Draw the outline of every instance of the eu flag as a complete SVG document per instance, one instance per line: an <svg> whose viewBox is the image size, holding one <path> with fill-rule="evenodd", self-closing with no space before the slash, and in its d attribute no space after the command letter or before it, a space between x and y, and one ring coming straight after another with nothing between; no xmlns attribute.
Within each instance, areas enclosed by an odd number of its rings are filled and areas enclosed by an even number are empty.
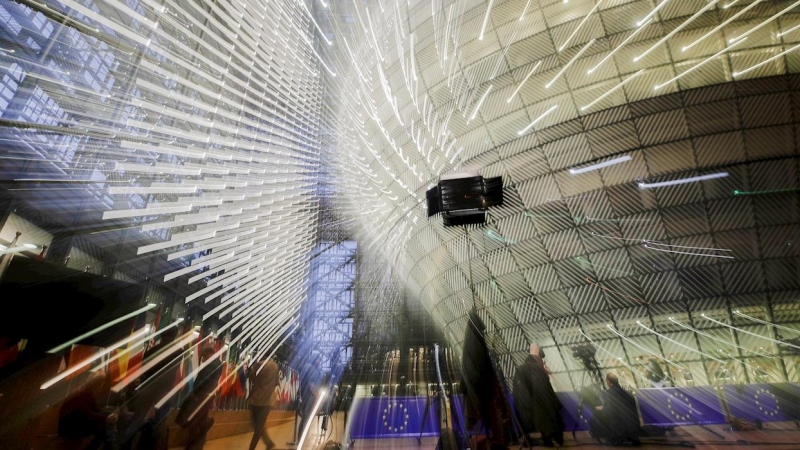
<svg viewBox="0 0 800 450"><path fill-rule="evenodd" d="M724 392L730 414L739 418L750 421L760 420L764 422L800 420L800 387L794 383L777 383L771 384L725 385Z"/></svg>
<svg viewBox="0 0 800 450"><path fill-rule="evenodd" d="M717 395L713 387L654 388L643 388L638 391L638 401L644 425L670 426L702 424L709 424L726 423Z"/></svg>
<svg viewBox="0 0 800 450"><path fill-rule="evenodd" d="M562 405L561 415L564 423L564 431L584 431L589 429L589 421L593 413L587 405L581 405L579 393L574 391L568 392L558 392L556 393Z"/></svg>
<svg viewBox="0 0 800 450"><path fill-rule="evenodd" d="M440 417L440 404L439 399L434 397L430 399L430 409L424 423L422 421L428 398L424 397L378 397L356 399L353 404L350 421L351 427L350 434L352 439L363 439L419 436L421 431L423 436L438 436L440 432L438 417Z"/></svg>

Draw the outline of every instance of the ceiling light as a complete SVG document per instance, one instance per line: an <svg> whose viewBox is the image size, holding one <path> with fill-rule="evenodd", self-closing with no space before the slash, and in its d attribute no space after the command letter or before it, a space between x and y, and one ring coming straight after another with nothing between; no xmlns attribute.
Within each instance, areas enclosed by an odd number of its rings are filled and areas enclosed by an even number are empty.
<svg viewBox="0 0 800 450"><path fill-rule="evenodd" d="M558 108L558 105L554 105L546 111L541 115L535 119L526 127L522 130L518 132L518 135L522 135L524 134L531 129L534 125L542 120Z"/></svg>
<svg viewBox="0 0 800 450"><path fill-rule="evenodd" d="M604 162L581 168L577 169L569 169L570 174L576 175L597 170L625 162L630 161L632 158L628 155L616 158Z"/></svg>
<svg viewBox="0 0 800 450"><path fill-rule="evenodd" d="M671 186L691 183L726 177L730 175L726 172L721 172L712 174L688 178L654 183L639 182L638 185L640 189L649 189L654 188Z"/></svg>

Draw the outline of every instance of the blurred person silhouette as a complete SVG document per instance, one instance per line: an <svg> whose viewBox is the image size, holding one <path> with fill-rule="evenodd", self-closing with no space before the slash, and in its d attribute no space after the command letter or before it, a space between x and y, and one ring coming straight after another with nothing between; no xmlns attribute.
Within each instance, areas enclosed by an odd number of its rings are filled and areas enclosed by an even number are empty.
<svg viewBox="0 0 800 450"><path fill-rule="evenodd" d="M146 371L123 391L120 399L133 414L124 430L120 430L120 450L128 450L133 448L136 436L140 435L137 448L159 450L167 450L168 444L168 428L167 417L173 403L172 399L159 409L155 409L155 405L173 388L182 360L176 359L181 353L183 349L177 346L172 348L179 333L177 327L167 329L161 335L161 339L154 345L145 350L142 364L146 364L154 358L160 357L161 361Z"/></svg>
<svg viewBox="0 0 800 450"><path fill-rule="evenodd" d="M595 412L590 422L590 432L595 438L607 440L610 445L621 445L627 441L631 442L635 446L640 445L639 434L639 420L635 400L633 396L620 386L618 376L613 372L609 372L606 377L607 390L603 392L602 399L604 405L595 407Z"/></svg>
<svg viewBox="0 0 800 450"><path fill-rule="evenodd" d="M560 445L564 443L563 432L564 426L561 414L562 405L553 388L550 379L550 372L544 362L545 353L536 343L530 345L530 353L522 364L517 367L513 384L513 391L515 399L515 405L522 428L526 436L535 431L540 431L544 446L553 447L554 441Z"/></svg>
<svg viewBox="0 0 800 450"><path fill-rule="evenodd" d="M505 419L509 417L510 413L505 395L497 374L494 369L489 351L484 336L486 326L474 309L469 314L469 319L465 332L464 346L462 362L462 378L461 389L464 394L468 426L472 428L480 419L485 430L486 442L480 442L478 437L473 445L479 448L488 447L494 449L508 449L508 443L505 433Z"/></svg>
<svg viewBox="0 0 800 450"><path fill-rule="evenodd" d="M222 370L222 364L219 358L214 358L209 364L198 372L193 390L182 404L176 418L176 423L187 430L189 435L186 447L187 450L203 449L207 434L214 423L214 419L208 416L213 406L213 400ZM212 347L206 346L201 351L201 365L213 357L215 352Z"/></svg>
<svg viewBox="0 0 800 450"><path fill-rule="evenodd" d="M301 418L298 431L298 439L303 433L309 421L313 419L314 407L316 403L319 389L319 385L318 374L316 368L320 365L314 364L307 364L304 369L300 374L300 396L301 400L300 409Z"/></svg>
<svg viewBox="0 0 800 450"><path fill-rule="evenodd" d="M651 385L656 388L660 388L664 387L666 381L664 372L661 366L658 361L655 357L651 357L648 362L645 368L645 374Z"/></svg>
<svg viewBox="0 0 800 450"><path fill-rule="evenodd" d="M321 429L323 433L327 431L330 421L338 403L339 389L336 385L331 386L330 381L326 381L322 384L326 387L328 393L325 398L321 406L319 413L323 414Z"/></svg>
<svg viewBox="0 0 800 450"><path fill-rule="evenodd" d="M93 437L91 441L84 449L93 450L101 448L111 449L115 448L115 427L118 417L117 413L104 411L99 405L98 400L108 395L110 384L109 374L104 371L98 371L90 374L86 383L63 403L59 411L58 435L67 441L75 442L91 436Z"/></svg>
<svg viewBox="0 0 800 450"><path fill-rule="evenodd" d="M271 359L264 358L252 366L249 371L248 378L251 384L249 400L248 401L250 409L254 433L250 444L250 450L254 450L258 443L260 437L266 445L268 450L272 450L276 447L275 443L271 440L265 427L270 412L277 399L276 388L279 382L279 369L277 363Z"/></svg>

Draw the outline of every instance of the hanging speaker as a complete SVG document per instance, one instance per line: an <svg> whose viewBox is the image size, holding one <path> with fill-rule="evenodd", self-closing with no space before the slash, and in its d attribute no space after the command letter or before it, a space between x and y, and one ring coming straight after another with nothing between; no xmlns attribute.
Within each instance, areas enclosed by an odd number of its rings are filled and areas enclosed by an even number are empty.
<svg viewBox="0 0 800 450"><path fill-rule="evenodd" d="M426 192L426 198L428 210L428 217L441 213L445 227L473 224L482 224L486 222L486 212L490 206L499 206L503 204L503 190L501 177L485 178L479 175L464 173L459 173L443 176L437 185Z"/></svg>

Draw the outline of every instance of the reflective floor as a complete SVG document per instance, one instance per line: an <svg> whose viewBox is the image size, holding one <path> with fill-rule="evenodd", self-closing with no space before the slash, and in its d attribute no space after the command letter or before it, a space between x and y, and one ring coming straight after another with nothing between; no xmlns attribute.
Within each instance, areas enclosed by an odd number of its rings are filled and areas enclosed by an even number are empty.
<svg viewBox="0 0 800 450"><path fill-rule="evenodd" d="M778 450L800 449L800 431L793 422L776 422L765 425L765 429L754 431L732 431L723 425L678 427L674 431L661 438L642 438L642 448L650 449L671 448L691 448L689 444L701 449L741 449L768 448ZM412 449L426 450L436 448L438 437L424 437L419 444L415 438L357 440L350 448L361 450L383 449L388 448L397 450ZM341 442L343 417L340 413L332 422L334 427L323 435L316 421L310 430L303 447L304 450L323 450L326 442ZM247 449L252 435L248 433L207 441L205 450ZM269 428L269 432L278 449L296 449L296 445L291 445L293 424L289 423ZM586 432L577 432L574 439L570 433L566 433L564 447L580 447L584 449L611 448L608 446L600 445ZM519 446L511 446L510 449L519 449ZM261 443L259 449L266 448Z"/></svg>

